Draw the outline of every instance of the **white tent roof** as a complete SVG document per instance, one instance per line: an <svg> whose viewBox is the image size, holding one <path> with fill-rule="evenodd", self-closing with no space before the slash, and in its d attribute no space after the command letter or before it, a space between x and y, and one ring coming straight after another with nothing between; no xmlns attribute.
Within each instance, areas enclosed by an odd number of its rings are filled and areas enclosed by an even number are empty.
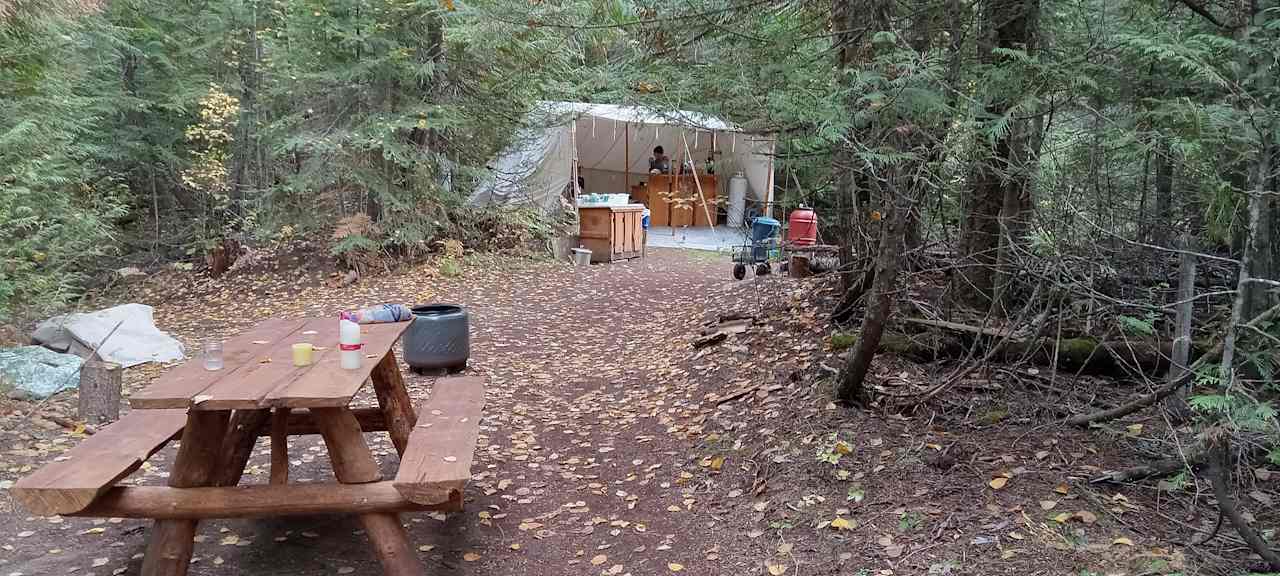
<svg viewBox="0 0 1280 576"><path fill-rule="evenodd" d="M562 102L540 102L526 117L526 126L491 164L491 178L481 183L471 198L472 204L532 204L550 213L560 207L562 195L572 181L575 168L586 175L588 192L597 193L626 193L626 173L633 184L647 177L649 157L654 146L662 146L675 163L689 156L697 165L715 152L718 173L727 175L739 171L746 175L753 200L767 203L773 183L772 168L773 135L744 134L739 128L718 118L691 111L657 111L647 108L609 104Z"/></svg>
<svg viewBox="0 0 1280 576"><path fill-rule="evenodd" d="M579 117L593 117L603 120L611 120L643 125L670 125L706 131L733 132L741 132L738 127L718 118L696 112L681 110L661 112L642 107L610 104L566 102L545 102L540 102L534 113L552 117L559 115L569 115Z"/></svg>

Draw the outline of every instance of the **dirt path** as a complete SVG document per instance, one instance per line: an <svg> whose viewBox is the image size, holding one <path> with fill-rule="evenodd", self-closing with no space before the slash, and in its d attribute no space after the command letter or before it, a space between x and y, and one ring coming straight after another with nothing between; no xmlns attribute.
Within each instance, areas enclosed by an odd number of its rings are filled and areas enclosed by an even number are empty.
<svg viewBox="0 0 1280 576"><path fill-rule="evenodd" d="M1214 519L1189 492L1089 483L1102 470L1127 466L1160 423L1156 415L1143 415L1099 432L1057 426L1071 395L1047 402L1044 388L1077 387L1085 394L1116 395L1116 383L1102 378L1052 384L1029 368L1001 367L910 417L842 409L831 402L830 373L842 353L826 345L832 329L825 315L837 296L834 278L730 281L725 259L702 253L656 250L644 261L583 268L505 259L471 262L459 278L443 278L423 267L341 288L324 287L315 273L286 266L277 271L212 281L189 274L158 278L137 289L137 300L154 304L158 323L194 346L201 338L232 333L266 316L336 315L338 309L382 302L454 301L468 306L473 316L473 371L490 379L480 446L464 513L405 515L411 538L432 575L635 575L704 574L789 576L1014 575L1224 574L1244 561L1238 544L1224 535L1197 550L1176 545L1212 528ZM343 516L202 522L192 575L379 574L357 522ZM137 574L149 524L143 522L27 517L10 499L0 497L0 574ZM48 420L26 418L27 407L0 407L0 495L21 475L79 441L79 436ZM946 364L916 365L886 354L877 360L873 380L884 395L920 389L954 369ZM704 319L729 311L753 313L758 321L749 331L697 352L689 346ZM320 482L333 480L321 440L310 435L291 441L292 479ZM129 481L162 483L174 451L171 445ZM368 436L388 475L396 468L396 454L383 433ZM264 440L251 460L246 482L266 482L268 449ZM137 390L161 372L155 367L129 370L126 387ZM434 380L411 375L407 380L415 398L428 397ZM63 395L42 408L74 416L74 395Z"/></svg>
<svg viewBox="0 0 1280 576"><path fill-rule="evenodd" d="M726 284L726 263L712 256L658 251L643 261L579 269L550 264L520 263L505 269L472 266L461 279L418 277L410 273L343 290L308 287L306 282L275 279L247 288L233 282L203 284L203 295L157 306L157 323L180 334L194 348L201 334L230 332L265 314L330 313L344 305L391 301L448 301L467 305L473 317L472 371L490 376L488 402L466 511L452 516L410 514L411 538L434 573L479 574L658 574L682 566L691 573L710 573L700 565L723 538L713 522L692 521L700 497L680 475L690 449L667 432L682 398L659 375L670 373L708 299ZM354 519L335 517L203 522L200 528L192 574L378 574ZM0 574L136 574L145 545L146 522L25 517L8 502ZM76 441L54 429L17 429L18 416L10 413L4 427L10 448L3 478L9 481ZM318 436L293 439L294 478L303 481L330 481L328 462ZM170 446L134 477L140 483L159 483L174 452ZM260 443L250 464L248 482L266 482L267 446ZM369 436L387 471L394 471L395 455L383 434ZM417 399L429 395L432 379L411 375L408 385ZM141 387L156 371L131 375L131 388ZM257 293L257 298L243 298L246 289Z"/></svg>

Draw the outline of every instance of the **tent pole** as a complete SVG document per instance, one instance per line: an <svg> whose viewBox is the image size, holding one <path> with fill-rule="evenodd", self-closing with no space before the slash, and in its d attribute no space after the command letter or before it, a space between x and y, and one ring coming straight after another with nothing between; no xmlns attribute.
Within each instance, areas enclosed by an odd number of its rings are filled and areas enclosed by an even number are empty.
<svg viewBox="0 0 1280 576"><path fill-rule="evenodd" d="M769 163L767 183L767 191L765 213L766 217L772 217L774 190L773 190L775 182L774 175L774 160L776 153L776 137L772 137L770 141Z"/></svg>
<svg viewBox="0 0 1280 576"><path fill-rule="evenodd" d="M692 161L693 169L693 178L698 194L698 200L702 207L714 236L718 238L718 234L712 217L706 204L705 196L701 186L696 167L696 161ZM692 157L692 155L687 138L682 131L682 139L684 143L687 156Z"/></svg>
<svg viewBox="0 0 1280 576"><path fill-rule="evenodd" d="M630 166L629 143L629 122L625 122L624 126L624 181L625 190L629 195L631 191L630 184Z"/></svg>

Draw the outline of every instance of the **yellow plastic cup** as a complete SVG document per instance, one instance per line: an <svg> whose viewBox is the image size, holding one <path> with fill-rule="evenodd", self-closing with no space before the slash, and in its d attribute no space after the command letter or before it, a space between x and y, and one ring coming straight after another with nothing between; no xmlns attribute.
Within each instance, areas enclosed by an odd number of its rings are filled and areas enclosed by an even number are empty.
<svg viewBox="0 0 1280 576"><path fill-rule="evenodd" d="M293 365L301 367L312 364L313 352L313 345L310 343L297 343L292 345L292 351Z"/></svg>

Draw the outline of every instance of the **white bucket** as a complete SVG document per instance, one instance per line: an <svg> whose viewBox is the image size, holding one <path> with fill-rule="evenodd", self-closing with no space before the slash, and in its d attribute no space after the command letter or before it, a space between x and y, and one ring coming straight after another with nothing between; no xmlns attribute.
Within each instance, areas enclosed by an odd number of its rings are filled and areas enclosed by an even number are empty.
<svg viewBox="0 0 1280 576"><path fill-rule="evenodd" d="M575 248L571 250L574 263L577 266L586 266L590 264L591 260L591 250L582 248Z"/></svg>

